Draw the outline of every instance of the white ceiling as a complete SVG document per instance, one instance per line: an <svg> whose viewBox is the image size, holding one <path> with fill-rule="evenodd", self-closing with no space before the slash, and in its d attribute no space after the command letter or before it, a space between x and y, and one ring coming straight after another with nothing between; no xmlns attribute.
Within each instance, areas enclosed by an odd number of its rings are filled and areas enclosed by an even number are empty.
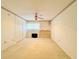
<svg viewBox="0 0 79 59"><path fill-rule="evenodd" d="M57 12L58 13L71 2L74 0L2 0L2 6L3 6L8 9L23 17L26 19L31 20L35 19L34 18L34 13L37 12L40 17L45 18L41 20L51 20L56 14L57 16Z"/></svg>

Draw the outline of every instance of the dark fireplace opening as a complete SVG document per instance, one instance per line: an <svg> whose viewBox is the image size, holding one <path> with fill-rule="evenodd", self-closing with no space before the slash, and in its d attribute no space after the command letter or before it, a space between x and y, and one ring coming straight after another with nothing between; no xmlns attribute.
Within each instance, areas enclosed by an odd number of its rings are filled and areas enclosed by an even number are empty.
<svg viewBox="0 0 79 59"><path fill-rule="evenodd" d="M36 33L32 33L32 38L37 38L38 36L38 34Z"/></svg>

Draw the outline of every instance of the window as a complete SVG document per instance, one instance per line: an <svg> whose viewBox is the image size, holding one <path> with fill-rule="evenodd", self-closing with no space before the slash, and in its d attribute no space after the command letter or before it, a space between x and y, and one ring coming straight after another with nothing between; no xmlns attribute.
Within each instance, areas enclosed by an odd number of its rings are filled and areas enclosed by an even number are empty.
<svg viewBox="0 0 79 59"><path fill-rule="evenodd" d="M29 23L26 25L26 29L29 30L39 30L40 28L40 24L38 23Z"/></svg>
<svg viewBox="0 0 79 59"><path fill-rule="evenodd" d="M27 23L24 23L23 26L23 31L30 30L40 30L40 24L38 23L31 22Z"/></svg>

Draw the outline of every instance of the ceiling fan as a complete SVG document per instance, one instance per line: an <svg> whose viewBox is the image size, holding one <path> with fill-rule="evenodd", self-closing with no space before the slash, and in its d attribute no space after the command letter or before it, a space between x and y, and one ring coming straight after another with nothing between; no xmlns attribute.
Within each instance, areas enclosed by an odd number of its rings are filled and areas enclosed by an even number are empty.
<svg viewBox="0 0 79 59"><path fill-rule="evenodd" d="M35 14L35 20L41 19L45 19L43 18L42 18L40 14L39 16L37 12Z"/></svg>

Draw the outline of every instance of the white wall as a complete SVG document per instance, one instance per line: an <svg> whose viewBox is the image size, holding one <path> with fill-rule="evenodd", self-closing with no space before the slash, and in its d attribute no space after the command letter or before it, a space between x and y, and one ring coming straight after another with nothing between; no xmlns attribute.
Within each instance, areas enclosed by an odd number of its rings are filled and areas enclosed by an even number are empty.
<svg viewBox="0 0 79 59"><path fill-rule="evenodd" d="M26 32L23 32L23 28L22 28L24 21L21 19L20 19L14 15L2 9L1 12L2 12L1 17L2 17L1 20L1 26L2 34L1 32L2 36L1 42L2 40L1 44L2 42L2 47L1 45L2 49L3 50L4 50L9 47L14 45L15 44L19 41L23 39L22 38L25 36L23 34Z"/></svg>
<svg viewBox="0 0 79 59"><path fill-rule="evenodd" d="M47 21L43 22L39 22L40 24L40 30L50 30L50 23Z"/></svg>
<svg viewBox="0 0 79 59"><path fill-rule="evenodd" d="M72 59L76 59L76 3L73 4L62 13L51 22L52 25L51 26L52 30L51 28L52 33L51 31L52 35L52 39L65 51Z"/></svg>

